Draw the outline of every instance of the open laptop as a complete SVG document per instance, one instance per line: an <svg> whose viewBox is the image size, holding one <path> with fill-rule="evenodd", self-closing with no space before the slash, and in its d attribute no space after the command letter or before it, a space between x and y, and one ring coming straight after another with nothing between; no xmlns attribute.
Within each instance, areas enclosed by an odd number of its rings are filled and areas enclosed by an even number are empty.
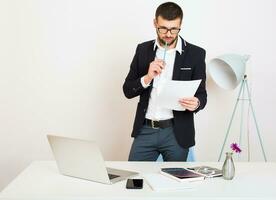
<svg viewBox="0 0 276 200"><path fill-rule="evenodd" d="M112 184L116 182L120 181L132 176L138 175L138 173L129 171L109 168L106 168L104 160L100 151L98 147L94 141L89 141L58 136L52 135L47 135L47 137L51 147L59 169L60 173L64 175L75 177L88 180L102 183L107 184Z"/></svg>

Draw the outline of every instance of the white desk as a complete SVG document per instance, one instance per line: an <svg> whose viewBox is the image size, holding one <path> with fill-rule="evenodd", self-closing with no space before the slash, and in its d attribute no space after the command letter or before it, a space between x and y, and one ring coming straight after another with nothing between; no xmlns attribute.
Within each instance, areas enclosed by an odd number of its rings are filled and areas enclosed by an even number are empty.
<svg viewBox="0 0 276 200"><path fill-rule="evenodd" d="M196 200L203 199L207 199L211 200L218 199L236 199L265 199L276 200L276 163L235 163L236 169L236 177L231 181L227 181L221 178L215 178L202 181L198 181L192 189L183 189L182 191L160 192L153 191L145 182L143 190L129 190L125 189L126 181L119 182L113 185L106 185L93 182L65 176L59 174L56 165L54 161L35 161L28 167L5 188L0 194L0 200L16 199L63 200L67 199L71 200L106 199L129 199L155 199L153 200L161 199L165 200L182 199ZM158 172L161 167L176 167L178 166L185 167L201 165L206 165L221 168L222 163L199 163L195 162L191 163L161 162L106 162L109 167L138 171L142 174L147 173Z"/></svg>

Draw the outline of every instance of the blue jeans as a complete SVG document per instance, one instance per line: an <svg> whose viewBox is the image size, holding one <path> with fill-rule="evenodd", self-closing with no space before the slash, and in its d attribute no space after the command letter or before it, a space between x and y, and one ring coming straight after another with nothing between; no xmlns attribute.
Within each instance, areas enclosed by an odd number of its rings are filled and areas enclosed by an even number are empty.
<svg viewBox="0 0 276 200"><path fill-rule="evenodd" d="M161 129L154 129L150 126L144 125L141 129L136 137L133 142L130 152L129 157L129 161L156 161L159 155L162 154L164 161L186 161L188 155L189 149L182 148L177 142L172 127Z"/></svg>

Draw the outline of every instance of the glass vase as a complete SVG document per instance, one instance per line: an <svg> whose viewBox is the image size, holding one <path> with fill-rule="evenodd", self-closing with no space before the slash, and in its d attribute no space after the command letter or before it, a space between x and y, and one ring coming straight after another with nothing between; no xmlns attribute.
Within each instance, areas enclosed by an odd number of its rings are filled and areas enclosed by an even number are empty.
<svg viewBox="0 0 276 200"><path fill-rule="evenodd" d="M226 180L232 180L234 178L235 172L235 168L232 156L234 154L231 152L226 152L226 156L222 169L223 178Z"/></svg>

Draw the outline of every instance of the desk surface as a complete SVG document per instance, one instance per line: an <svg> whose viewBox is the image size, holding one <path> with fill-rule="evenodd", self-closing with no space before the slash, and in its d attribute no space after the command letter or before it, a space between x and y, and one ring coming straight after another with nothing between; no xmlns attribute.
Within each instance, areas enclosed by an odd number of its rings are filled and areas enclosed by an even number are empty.
<svg viewBox="0 0 276 200"><path fill-rule="evenodd" d="M76 199L80 200L95 199L171 199L187 199L191 200L200 199L261 199L276 199L276 163L257 163L253 162L235 163L236 169L236 174L233 180L227 181L221 178L213 178L202 181L198 181L193 185L193 189L184 189L180 191L159 192L153 191L145 182L143 190L129 190L125 189L126 180L110 185L106 185L80 179L64 176L59 174L55 161L35 161L13 180L0 194L0 199L38 199L42 200L47 199L55 200ZM168 162L119 162L107 161L106 166L115 168L138 171L142 175L146 173L157 173L161 167L189 167L202 165L206 165L214 167L221 168L222 163L204 163L194 162L190 163Z"/></svg>

